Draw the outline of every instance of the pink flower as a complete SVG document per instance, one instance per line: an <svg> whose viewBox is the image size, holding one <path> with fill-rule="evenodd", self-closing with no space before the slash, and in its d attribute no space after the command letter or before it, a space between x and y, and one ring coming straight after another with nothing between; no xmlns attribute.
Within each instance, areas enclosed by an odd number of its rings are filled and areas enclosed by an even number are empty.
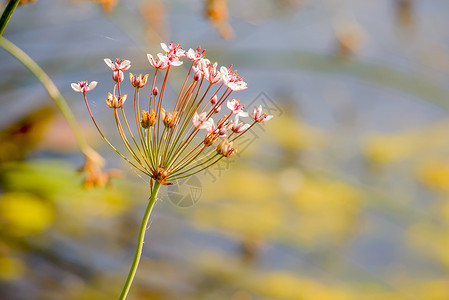
<svg viewBox="0 0 449 300"><path fill-rule="evenodd" d="M112 71L126 71L131 68L131 64L129 60L125 60L116 58L116 62L113 63L109 58L105 58L104 60L106 64L110 67Z"/></svg>
<svg viewBox="0 0 449 300"><path fill-rule="evenodd" d="M230 65L229 69L223 66L220 69L222 76L224 84L234 91L238 91L243 90L247 88L247 84L246 83L243 79L242 77L239 77L237 71L232 72L232 65Z"/></svg>
<svg viewBox="0 0 449 300"><path fill-rule="evenodd" d="M233 114L236 114L237 116L246 117L248 116L248 113L243 111L244 105L240 104L240 101L235 99L233 99L227 101L227 106L231 111L232 109Z"/></svg>
<svg viewBox="0 0 449 300"><path fill-rule="evenodd" d="M215 125L214 122L212 118L210 118L207 120L206 121L207 115L206 111L200 114L199 114L195 112L195 113L192 119L192 122L195 128L200 129L205 129L209 131L208 129L212 127L212 125Z"/></svg>
<svg viewBox="0 0 449 300"><path fill-rule="evenodd" d="M179 44L174 44L172 41L168 46L164 43L162 43L160 44L162 48L166 53L168 55L173 55L179 58L185 56L185 50L181 48Z"/></svg>
<svg viewBox="0 0 449 300"><path fill-rule="evenodd" d="M191 47L188 51L186 55L188 59L193 61L196 62L200 61L203 58L205 50L201 51L201 47L198 47L195 52Z"/></svg>
<svg viewBox="0 0 449 300"><path fill-rule="evenodd" d="M84 93L93 90L96 86L98 82L96 81L92 81L89 85L88 81L80 81L77 83L72 83L71 85L72 89L76 92L80 92Z"/></svg>
<svg viewBox="0 0 449 300"><path fill-rule="evenodd" d="M255 108L253 112L252 116L255 121L259 123L263 123L272 119L274 117L271 115L267 115L266 113L262 113L262 106L260 105L258 109Z"/></svg>
<svg viewBox="0 0 449 300"><path fill-rule="evenodd" d="M216 132L218 128L217 127L217 126L212 118L209 118L208 123L208 127L205 128L207 132L212 133Z"/></svg>
<svg viewBox="0 0 449 300"><path fill-rule="evenodd" d="M147 57L151 65L157 69L165 70L168 66L168 58L160 53L158 55L157 53L158 58L156 61L151 54L147 54Z"/></svg>
<svg viewBox="0 0 449 300"><path fill-rule="evenodd" d="M168 63L169 64L173 66L178 66L182 65L183 62L179 60L179 58L185 56L185 50L181 48L179 44L174 44L172 41L168 46L164 43L161 43L161 47L165 52L165 56L167 57Z"/></svg>
<svg viewBox="0 0 449 300"><path fill-rule="evenodd" d="M222 76L220 72L220 71L217 70L217 63L211 64L210 61L206 60L208 61L204 61L202 66L204 74L205 79L209 81L210 83L214 84L218 83L222 81ZM209 64L205 65L204 64L208 63Z"/></svg>
<svg viewBox="0 0 449 300"><path fill-rule="evenodd" d="M247 124L239 123L239 116L237 115L236 114L235 119L233 125L231 128L232 131L236 133L240 133L247 130L250 126L251 125Z"/></svg>

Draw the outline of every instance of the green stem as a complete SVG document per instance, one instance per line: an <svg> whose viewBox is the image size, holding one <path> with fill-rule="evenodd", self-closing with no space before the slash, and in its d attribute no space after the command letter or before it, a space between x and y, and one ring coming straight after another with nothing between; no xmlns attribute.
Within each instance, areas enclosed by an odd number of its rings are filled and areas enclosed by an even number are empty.
<svg viewBox="0 0 449 300"><path fill-rule="evenodd" d="M51 97L58 107L74 133L76 140L83 153L88 156L91 156L94 151L90 147L87 143L77 122L70 108L56 86L50 78L38 64L22 50L4 37L0 37L0 47L3 48L15 57L29 69L41 82L47 91L50 97Z"/></svg>
<svg viewBox="0 0 449 300"><path fill-rule="evenodd" d="M7 25L11 16L18 5L20 1L21 0L10 0L7 5L0 19L0 36L2 36L3 32Z"/></svg>
<svg viewBox="0 0 449 300"><path fill-rule="evenodd" d="M140 259L143 247L144 240L145 234L152 209L154 205L158 191L160 187L160 183L156 181L153 188L149 201L140 226L138 237L137 245L133 261L126 281L119 299L122 300L126 299L128 293L132 284Z"/></svg>

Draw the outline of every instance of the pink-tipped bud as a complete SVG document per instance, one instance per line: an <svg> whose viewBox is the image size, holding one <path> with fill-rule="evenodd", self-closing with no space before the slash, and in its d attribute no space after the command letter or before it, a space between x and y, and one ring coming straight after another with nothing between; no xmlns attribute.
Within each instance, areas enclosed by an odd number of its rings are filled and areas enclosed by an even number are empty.
<svg viewBox="0 0 449 300"><path fill-rule="evenodd" d="M221 127L218 132L220 137L222 137L226 136L227 129L229 129L225 126L223 127Z"/></svg>
<svg viewBox="0 0 449 300"><path fill-rule="evenodd" d="M214 109L214 113L217 113L221 111L221 106L219 106Z"/></svg>
<svg viewBox="0 0 449 300"><path fill-rule="evenodd" d="M218 100L217 95L215 95L211 98L210 102L213 104L216 104Z"/></svg>
<svg viewBox="0 0 449 300"><path fill-rule="evenodd" d="M152 94L155 96L157 96L159 92L157 86L155 86L152 91Z"/></svg>
<svg viewBox="0 0 449 300"><path fill-rule="evenodd" d="M112 77L114 81L118 82L122 82L124 79L124 74L123 72L119 70L120 71L114 71Z"/></svg>
<svg viewBox="0 0 449 300"><path fill-rule="evenodd" d="M194 81L198 81L199 80L199 76L196 72L193 78Z"/></svg>

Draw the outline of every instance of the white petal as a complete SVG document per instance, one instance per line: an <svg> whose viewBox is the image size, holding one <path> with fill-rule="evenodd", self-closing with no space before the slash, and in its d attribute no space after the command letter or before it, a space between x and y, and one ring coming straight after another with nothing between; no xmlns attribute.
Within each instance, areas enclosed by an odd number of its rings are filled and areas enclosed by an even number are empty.
<svg viewBox="0 0 449 300"><path fill-rule="evenodd" d="M194 58L194 56L192 52L193 51L191 48L187 51L186 55L189 60L193 60Z"/></svg>
<svg viewBox="0 0 449 300"><path fill-rule="evenodd" d="M168 63L168 58L167 56L160 53L157 54L157 55L160 61L161 60L163 62Z"/></svg>
<svg viewBox="0 0 449 300"><path fill-rule="evenodd" d="M242 131L246 131L250 126L249 124L244 124L241 128L240 130Z"/></svg>
<svg viewBox="0 0 449 300"><path fill-rule="evenodd" d="M81 92L81 90L79 84L75 83L71 83L71 85L72 89L76 92Z"/></svg>
<svg viewBox="0 0 449 300"><path fill-rule="evenodd" d="M195 113L192 119L192 124L193 122L194 127L198 128L200 125L199 119L199 115L195 112Z"/></svg>
<svg viewBox="0 0 449 300"><path fill-rule="evenodd" d="M129 60L125 60L121 63L121 67L123 71L127 71L131 66L131 62Z"/></svg>
<svg viewBox="0 0 449 300"><path fill-rule="evenodd" d="M273 115L268 115L262 122L262 123L270 120L273 118Z"/></svg>
<svg viewBox="0 0 449 300"><path fill-rule="evenodd" d="M160 44L162 48L165 52L169 52L169 49L165 43L160 43Z"/></svg>
<svg viewBox="0 0 449 300"><path fill-rule="evenodd" d="M230 110L234 111L235 105L236 100L234 99L232 100L228 100L227 102L227 106Z"/></svg>
<svg viewBox="0 0 449 300"><path fill-rule="evenodd" d="M114 65L110 59L109 58L105 58L104 61L108 66L109 67L112 69Z"/></svg>
<svg viewBox="0 0 449 300"><path fill-rule="evenodd" d="M172 61L170 64L173 66L179 66L183 64L183 62L179 60L174 60L176 61Z"/></svg>
<svg viewBox="0 0 449 300"><path fill-rule="evenodd" d="M213 119L211 118L209 118L208 122L207 120L208 127L204 129L208 130L206 131L208 132L212 132L216 130L216 125Z"/></svg>
<svg viewBox="0 0 449 300"><path fill-rule="evenodd" d="M97 81L93 81L89 84L88 88L89 90L93 90L96 86L98 83Z"/></svg>
<svg viewBox="0 0 449 300"><path fill-rule="evenodd" d="M238 116L244 117L248 117L248 112L240 111L238 114Z"/></svg>

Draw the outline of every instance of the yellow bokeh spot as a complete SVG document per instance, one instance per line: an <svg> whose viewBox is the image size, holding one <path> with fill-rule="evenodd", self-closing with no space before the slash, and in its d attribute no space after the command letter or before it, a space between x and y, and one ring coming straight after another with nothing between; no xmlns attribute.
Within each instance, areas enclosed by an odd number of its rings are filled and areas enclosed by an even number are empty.
<svg viewBox="0 0 449 300"><path fill-rule="evenodd" d="M0 280L17 280L23 277L25 272L26 267L22 261L18 259L10 257L1 257L0 255Z"/></svg>
<svg viewBox="0 0 449 300"><path fill-rule="evenodd" d="M449 161L441 161L433 160L435 161L430 161L422 164L418 169L417 174L420 180L428 187L436 190L449 191Z"/></svg>
<svg viewBox="0 0 449 300"><path fill-rule="evenodd" d="M371 137L367 140L363 146L363 150L364 154L368 161L374 164L382 165L389 164L399 161L409 155L412 148L409 141L405 138L401 136L386 136L376 135Z"/></svg>
<svg viewBox="0 0 449 300"><path fill-rule="evenodd" d="M301 278L287 272L275 272L258 278L257 282L254 287L261 294L272 297L276 299L291 299L314 300L341 300L356 299L352 295L345 290L339 287L322 284L312 280Z"/></svg>
<svg viewBox="0 0 449 300"><path fill-rule="evenodd" d="M294 220L294 227L297 228L296 235L302 243L313 245L324 241L331 242L338 242L346 234L351 231L357 218L358 213L361 208L360 198L361 194L358 190L344 183L337 181L309 178L304 181L298 193L292 198L292 203L297 213L297 217Z"/></svg>
<svg viewBox="0 0 449 300"><path fill-rule="evenodd" d="M286 148L292 150L311 150L320 148L326 144L326 137L322 131L306 126L293 117L287 115L280 118L274 118L266 128L272 142L277 145L281 145Z"/></svg>
<svg viewBox="0 0 449 300"><path fill-rule="evenodd" d="M22 193L8 193L0 196L0 227L9 234L14 235L21 236L37 234L47 229L53 222L55 213L53 206L30 194Z"/></svg>

